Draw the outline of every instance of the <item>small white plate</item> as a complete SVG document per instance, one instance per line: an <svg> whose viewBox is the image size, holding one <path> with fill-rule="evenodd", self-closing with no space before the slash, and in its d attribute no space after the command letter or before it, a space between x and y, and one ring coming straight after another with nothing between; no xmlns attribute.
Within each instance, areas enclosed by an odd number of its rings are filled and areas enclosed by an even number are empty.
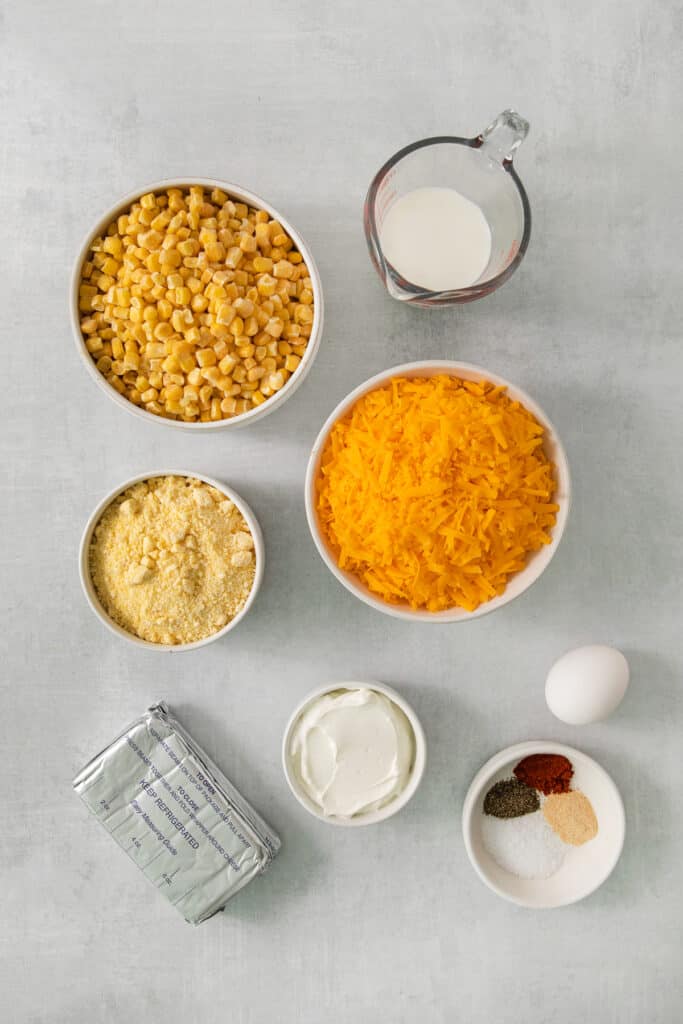
<svg viewBox="0 0 683 1024"><path fill-rule="evenodd" d="M462 819L463 837L470 861L483 882L501 897L522 906L534 908L555 908L576 902L590 895L609 877L620 857L625 837L625 817L622 799L614 782L601 766L585 754L571 747L548 741L529 741L506 748L487 761L474 778L465 799ZM582 791L591 802L598 821L598 835L580 847L567 846L567 855L560 869L551 878L532 880L519 878L498 866L484 847L481 834L484 798L491 786L499 780L512 777L515 766L526 756L547 753L563 755L571 761L574 769L571 788Z"/></svg>

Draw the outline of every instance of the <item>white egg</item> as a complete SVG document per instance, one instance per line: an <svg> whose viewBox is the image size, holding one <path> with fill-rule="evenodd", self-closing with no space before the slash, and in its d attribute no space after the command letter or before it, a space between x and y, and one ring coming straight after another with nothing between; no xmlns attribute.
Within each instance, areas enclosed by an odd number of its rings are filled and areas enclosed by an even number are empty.
<svg viewBox="0 0 683 1024"><path fill-rule="evenodd" d="M592 723L608 717L620 704L625 694L629 681L629 667L625 656L617 649L603 645L589 645L569 651L554 663L547 676L545 692L548 707L557 718L568 724L576 725Z"/></svg>

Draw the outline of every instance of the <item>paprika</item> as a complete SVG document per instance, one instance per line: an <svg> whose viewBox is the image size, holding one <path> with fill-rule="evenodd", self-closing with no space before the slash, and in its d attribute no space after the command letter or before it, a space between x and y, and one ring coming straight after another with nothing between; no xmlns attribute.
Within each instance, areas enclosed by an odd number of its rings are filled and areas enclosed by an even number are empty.
<svg viewBox="0 0 683 1024"><path fill-rule="evenodd" d="M573 767L570 761L563 755L549 754L533 754L523 759L514 769L514 775L521 781L546 795L568 792L573 774Z"/></svg>

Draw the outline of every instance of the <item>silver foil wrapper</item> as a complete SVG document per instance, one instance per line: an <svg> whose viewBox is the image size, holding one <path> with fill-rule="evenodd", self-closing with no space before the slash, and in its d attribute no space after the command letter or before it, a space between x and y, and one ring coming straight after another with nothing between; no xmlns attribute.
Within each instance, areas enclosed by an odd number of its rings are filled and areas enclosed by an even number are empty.
<svg viewBox="0 0 683 1024"><path fill-rule="evenodd" d="M190 923L198 924L224 908L226 902L252 879L267 868L281 846L279 838L179 724L164 703L158 703L125 730L77 775L72 785L86 805L140 869Z"/></svg>

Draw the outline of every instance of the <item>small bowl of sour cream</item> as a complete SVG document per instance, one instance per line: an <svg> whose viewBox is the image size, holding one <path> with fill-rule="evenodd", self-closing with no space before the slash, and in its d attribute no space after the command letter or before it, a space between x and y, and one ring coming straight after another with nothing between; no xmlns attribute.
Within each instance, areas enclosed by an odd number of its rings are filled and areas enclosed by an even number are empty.
<svg viewBox="0 0 683 1024"><path fill-rule="evenodd" d="M426 762L426 742L422 727L412 707L392 688L378 682L346 682L324 685L309 693L292 714L285 730L282 752L284 773L292 793L307 811L321 820L334 825L355 827L373 824L391 817L409 802L421 782Z"/></svg>

